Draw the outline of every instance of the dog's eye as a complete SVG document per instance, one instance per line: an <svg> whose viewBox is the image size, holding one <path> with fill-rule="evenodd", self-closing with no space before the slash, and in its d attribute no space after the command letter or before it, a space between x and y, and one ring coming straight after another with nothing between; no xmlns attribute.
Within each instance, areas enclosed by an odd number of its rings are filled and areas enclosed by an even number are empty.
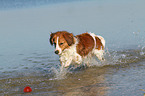
<svg viewBox="0 0 145 96"><path fill-rule="evenodd" d="M63 43L60 43L60 45L63 45Z"/></svg>

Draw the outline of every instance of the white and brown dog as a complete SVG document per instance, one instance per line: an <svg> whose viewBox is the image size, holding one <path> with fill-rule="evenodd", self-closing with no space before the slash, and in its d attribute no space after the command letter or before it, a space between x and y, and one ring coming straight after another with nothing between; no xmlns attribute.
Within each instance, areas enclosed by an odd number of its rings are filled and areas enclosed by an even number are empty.
<svg viewBox="0 0 145 96"><path fill-rule="evenodd" d="M55 33L51 33L50 37L50 41L51 45L55 44L54 45L56 49L55 48L55 53L59 55L60 57L60 62L62 66L67 67L73 62L79 64L81 64L85 58L88 58L86 57L96 55L97 58L102 61L103 60L104 60L103 56L105 44L105 41L103 37L96 35L93 33L85 33L75 36L73 36L73 34L66 31L59 31Z"/></svg>

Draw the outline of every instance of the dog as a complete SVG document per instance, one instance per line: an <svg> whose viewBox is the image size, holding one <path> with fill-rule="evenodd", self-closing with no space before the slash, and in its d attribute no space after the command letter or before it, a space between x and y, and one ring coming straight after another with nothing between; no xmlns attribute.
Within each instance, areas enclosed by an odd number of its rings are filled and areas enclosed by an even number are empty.
<svg viewBox="0 0 145 96"><path fill-rule="evenodd" d="M77 64L81 64L85 58L90 57L92 57L94 55L101 61L105 60L104 59L103 55L104 53L105 45L105 41L103 37L101 36L96 35L93 33L88 33L88 32L78 35L74 36L73 34L66 31L58 31L54 33L51 33L50 36L50 44L55 46L56 50L55 48L55 54L58 54L60 58L59 57L61 65L61 66L66 67L71 66L69 65L73 62Z"/></svg>

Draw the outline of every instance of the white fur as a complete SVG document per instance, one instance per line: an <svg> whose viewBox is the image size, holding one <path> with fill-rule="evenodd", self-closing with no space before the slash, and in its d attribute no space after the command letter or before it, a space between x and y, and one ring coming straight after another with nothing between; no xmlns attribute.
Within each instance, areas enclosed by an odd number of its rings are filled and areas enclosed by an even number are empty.
<svg viewBox="0 0 145 96"><path fill-rule="evenodd" d="M104 50L98 50L96 49L92 51L93 53L94 54L95 54L97 58L101 61L105 60L104 59L103 54L104 54Z"/></svg>
<svg viewBox="0 0 145 96"><path fill-rule="evenodd" d="M94 48L92 52L92 54L95 54L98 59L102 61L104 58L103 57L104 51L101 47L101 50L95 49L96 47L96 41L95 37L98 37L101 41L101 42L105 48L105 41L103 37L98 35L96 35L93 33L89 33L93 38L95 42Z"/></svg>
<svg viewBox="0 0 145 96"><path fill-rule="evenodd" d="M82 63L82 57L76 52L76 48L77 42L70 47L71 48L65 49L62 53L61 55L60 53L60 59L62 66L67 67L73 62L78 64ZM76 41L77 41L77 40L76 39Z"/></svg>
<svg viewBox="0 0 145 96"><path fill-rule="evenodd" d="M56 49L62 52L63 53L58 54L60 55L60 61L62 65L62 66L67 67L72 63L75 62L73 63L81 64L85 58L89 57L90 56L92 56L92 54L96 55L97 58L102 61L103 60L104 60L103 56L104 52L103 48L102 50L99 50L95 48L96 46L96 41L95 37L97 36L101 41L104 47L105 47L105 41L103 37L95 35L94 33L89 33L93 38L95 43L94 50L93 48L92 52L89 53L88 56L85 57L80 56L77 52L76 47L77 43L78 45L78 41L74 36L76 43L71 46L67 49L66 48L63 52L57 43L56 48ZM60 38L57 38L57 42L58 44L58 39Z"/></svg>
<svg viewBox="0 0 145 96"><path fill-rule="evenodd" d="M95 40L96 35L95 34L90 32L89 34L93 37L95 45L94 43L94 48L95 50L96 42L96 38Z"/></svg>
<svg viewBox="0 0 145 96"><path fill-rule="evenodd" d="M56 47L55 51L58 50L59 50L59 53L57 54L61 54L62 50L59 46L58 39L59 41L59 37L57 37Z"/></svg>
<svg viewBox="0 0 145 96"><path fill-rule="evenodd" d="M104 47L105 47L105 41L103 37L98 35L97 36L101 41Z"/></svg>

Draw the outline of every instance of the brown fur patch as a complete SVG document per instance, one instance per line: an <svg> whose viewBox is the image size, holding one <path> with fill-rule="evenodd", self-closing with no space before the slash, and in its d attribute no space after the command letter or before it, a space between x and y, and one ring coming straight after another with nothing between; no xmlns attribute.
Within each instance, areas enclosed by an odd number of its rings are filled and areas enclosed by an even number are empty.
<svg viewBox="0 0 145 96"><path fill-rule="evenodd" d="M103 49L104 51L104 47L101 41L98 37L95 37L96 41L96 49L100 50Z"/></svg>
<svg viewBox="0 0 145 96"><path fill-rule="evenodd" d="M94 46L94 41L93 37L89 34L88 33L84 33L80 35L77 35L76 37L79 41L77 45L77 48L76 49L78 54L79 54L84 57L85 56L89 54L89 52L91 52L93 50Z"/></svg>
<svg viewBox="0 0 145 96"><path fill-rule="evenodd" d="M49 40L51 45L53 45L54 41L53 40L55 33L51 33L50 35L50 39Z"/></svg>
<svg viewBox="0 0 145 96"><path fill-rule="evenodd" d="M65 32L63 35L63 36L70 47L73 43L74 45L74 38L72 33Z"/></svg>
<svg viewBox="0 0 145 96"><path fill-rule="evenodd" d="M59 37L59 41L58 42L60 44L58 44L60 48L63 50L67 48L73 44L74 44L74 38L72 33L68 33L67 31L59 31L55 33L51 33L50 38L50 43L51 45L55 44L56 47L57 39L57 37ZM63 43L63 44L62 45L62 43Z"/></svg>

